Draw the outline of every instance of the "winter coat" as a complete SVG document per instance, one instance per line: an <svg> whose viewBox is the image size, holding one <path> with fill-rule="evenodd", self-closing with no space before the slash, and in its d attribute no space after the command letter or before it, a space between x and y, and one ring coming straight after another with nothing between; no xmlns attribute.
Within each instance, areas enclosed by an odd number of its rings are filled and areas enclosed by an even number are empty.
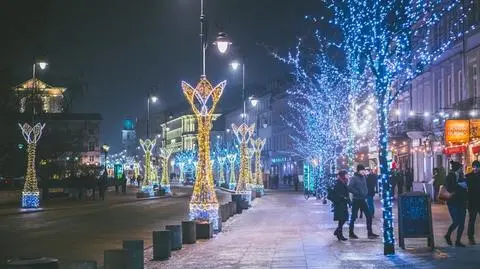
<svg viewBox="0 0 480 269"><path fill-rule="evenodd" d="M348 184L348 189L353 195L353 199L365 200L367 196L368 192L368 190L365 176L361 175L362 174L355 173L355 175L354 176L350 178L350 180Z"/></svg>
<svg viewBox="0 0 480 269"><path fill-rule="evenodd" d="M454 194L452 196L447 202L448 205L459 205L463 204L466 205L468 196L467 195L467 190L459 185L459 182L464 182L464 178L459 178L457 181L457 176L455 172L451 172L447 175L446 180L446 188L449 192Z"/></svg>
<svg viewBox="0 0 480 269"><path fill-rule="evenodd" d="M337 221L347 221L349 216L348 209L348 205L350 202L348 189L346 184L339 180L337 180L335 185L334 188L332 198L333 198L334 212L334 220Z"/></svg>
<svg viewBox="0 0 480 269"><path fill-rule="evenodd" d="M372 197L375 196L376 191L377 187L377 175L373 174L369 174L366 179L367 183L368 192L368 196Z"/></svg>
<svg viewBox="0 0 480 269"><path fill-rule="evenodd" d="M466 175L467 182L468 186L468 201L469 209L474 210L480 210L480 173L473 173L473 172Z"/></svg>

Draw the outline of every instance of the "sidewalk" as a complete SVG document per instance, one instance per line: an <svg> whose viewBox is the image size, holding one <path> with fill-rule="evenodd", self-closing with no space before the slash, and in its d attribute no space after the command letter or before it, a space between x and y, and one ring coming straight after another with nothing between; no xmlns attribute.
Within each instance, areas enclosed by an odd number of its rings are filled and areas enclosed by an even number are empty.
<svg viewBox="0 0 480 269"><path fill-rule="evenodd" d="M47 201L41 202L41 207L37 209L24 209L20 208L20 202L13 204L6 204L0 205L0 216L39 212L48 211L68 209L75 207L76 208L82 208L106 204L111 205L136 202L145 200L160 199L164 199L171 196L164 196L148 198L137 198L136 194L139 188L128 186L126 194L120 193L115 193L114 188L106 192L105 200L99 200L99 195L97 190L96 196L96 200L82 200L62 198L49 200ZM192 187L174 187L175 197L179 196L183 196L187 194Z"/></svg>
<svg viewBox="0 0 480 269"><path fill-rule="evenodd" d="M253 268L416 268L480 268L480 245L468 246L464 249L447 246L442 237L450 221L445 206L434 205L433 212L436 249L432 252L426 248L426 239L407 239L406 244L407 250L403 251L396 245L396 256L384 256L382 239L368 240L364 219L358 219L356 226L356 233L361 239L340 242L332 235L336 226L329 211L331 205L324 205L314 199L306 200L300 192L271 192L259 200L255 198L253 207L242 214L229 219L224 225L224 231L210 240L203 240L194 245L183 245L183 249L172 253L172 257L167 261L151 261L152 249L148 249L145 253L146 268L186 269L191 268L240 268L244 269ZM377 217L374 221L374 231L381 235L381 220ZM480 227L478 223L476 241L480 241ZM468 241L464 238L464 244Z"/></svg>

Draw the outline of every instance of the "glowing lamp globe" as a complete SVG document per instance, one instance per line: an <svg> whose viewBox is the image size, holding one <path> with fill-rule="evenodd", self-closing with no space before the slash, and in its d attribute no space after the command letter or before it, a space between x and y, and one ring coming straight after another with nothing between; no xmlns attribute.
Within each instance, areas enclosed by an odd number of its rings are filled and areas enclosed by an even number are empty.
<svg viewBox="0 0 480 269"><path fill-rule="evenodd" d="M232 43L229 40L226 34L227 33L220 32L217 37L216 41L214 43L220 53L222 54L226 53L229 47Z"/></svg>
<svg viewBox="0 0 480 269"><path fill-rule="evenodd" d="M48 64L49 63L43 62L39 62L38 65L42 70L46 68Z"/></svg>

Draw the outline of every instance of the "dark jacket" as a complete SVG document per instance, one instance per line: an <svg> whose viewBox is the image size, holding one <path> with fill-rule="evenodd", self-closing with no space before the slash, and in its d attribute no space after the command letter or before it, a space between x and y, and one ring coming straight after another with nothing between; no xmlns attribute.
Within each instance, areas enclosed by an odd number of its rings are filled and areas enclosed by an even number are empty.
<svg viewBox="0 0 480 269"><path fill-rule="evenodd" d="M464 182L466 180L463 178L459 178L457 181L457 177L455 172L451 172L447 175L446 180L446 187L448 191L448 192L453 193L452 197L447 201L447 204L452 205L456 205L465 204L466 206L467 200L467 190L459 185L460 182Z"/></svg>
<svg viewBox="0 0 480 269"><path fill-rule="evenodd" d="M334 187L332 198L333 198L334 212L334 220L337 221L344 221L348 220L348 205L350 202L348 189L346 184L339 180L337 180Z"/></svg>
<svg viewBox="0 0 480 269"><path fill-rule="evenodd" d="M469 208L472 209L480 210L480 173L473 173L473 172L466 175L466 178L468 186L468 200Z"/></svg>
<svg viewBox="0 0 480 269"><path fill-rule="evenodd" d="M366 199L366 198L368 194L368 190L366 181L365 176L362 175L358 173L355 173L353 177L351 177L349 182L348 185L348 189L353 195L353 199L358 199L362 200Z"/></svg>
<svg viewBox="0 0 480 269"><path fill-rule="evenodd" d="M367 181L368 196L374 196L377 191L377 175L375 174L369 174L367 177L366 181Z"/></svg>

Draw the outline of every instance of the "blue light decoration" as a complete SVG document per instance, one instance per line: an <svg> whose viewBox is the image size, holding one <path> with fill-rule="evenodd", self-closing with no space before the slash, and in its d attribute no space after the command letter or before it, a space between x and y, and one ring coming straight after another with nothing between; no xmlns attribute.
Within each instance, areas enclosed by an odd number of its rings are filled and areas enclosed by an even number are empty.
<svg viewBox="0 0 480 269"><path fill-rule="evenodd" d="M343 96L347 104L356 97L355 88L366 88L375 98L374 106L377 114L378 130L377 145L378 149L383 211L383 233L384 255L395 254L395 243L393 223L393 203L391 187L389 182L390 170L388 163L388 126L391 106L399 94L408 89L413 79L420 75L436 61L464 35L469 33L476 25L467 25L467 15L475 10L474 1L449 0L443 1L420 0L416 1L374 0L324 0L332 15L328 18L324 17L320 18L306 17L315 27L314 39L318 41L318 47L308 48L316 52L300 51L297 46L297 55L291 55L286 59L273 55L295 67L298 86L310 96L310 88L318 88L318 83L309 84L304 82L318 81L327 82L327 86L321 85L321 90L332 96L339 95ZM305 128L299 128L299 134L314 138L318 133L307 125L324 128L329 126L304 118L302 114L310 116L315 115L325 119L324 114L330 111L340 114L336 107L335 100L330 100L331 107L323 105L317 109L314 105L309 106L316 110L317 114L304 110L300 110L299 122L307 123ZM336 58L343 60L342 70L331 69L328 63L329 53L332 49L336 50ZM330 35L320 30L331 26L340 32L340 40L332 40ZM302 107L302 102L317 104L311 101L319 98L304 98L296 102L295 106ZM439 36L434 29L441 26L447 34ZM316 149L307 140L303 149ZM340 92L330 85L339 84ZM330 76L326 79L319 79L326 74ZM312 135L305 132L312 129ZM294 94L301 96L295 89ZM317 155L323 157L323 153Z"/></svg>
<svg viewBox="0 0 480 269"><path fill-rule="evenodd" d="M40 205L40 195L37 178L35 166L36 148L37 143L41 137L43 129L46 125L38 123L33 126L26 123L22 124L18 124L22 132L24 138L28 145L27 148L27 167L24 186L22 193L22 208L28 209L29 208L38 208Z"/></svg>
<svg viewBox="0 0 480 269"><path fill-rule="evenodd" d="M235 166L235 163L237 158L237 154L233 153L229 154L227 154L227 159L229 163L229 185L229 189L231 190L235 190L236 188Z"/></svg>
<svg viewBox="0 0 480 269"><path fill-rule="evenodd" d="M175 154L174 158L175 160L175 164L179 166L179 168L181 163L183 167L183 169L179 169L185 173L183 174L188 174L193 178L194 178L195 168L194 164L197 160L197 152L195 146L193 149L187 150L183 150L176 153ZM186 178L183 179L186 180ZM181 177L182 179L182 174Z"/></svg>

